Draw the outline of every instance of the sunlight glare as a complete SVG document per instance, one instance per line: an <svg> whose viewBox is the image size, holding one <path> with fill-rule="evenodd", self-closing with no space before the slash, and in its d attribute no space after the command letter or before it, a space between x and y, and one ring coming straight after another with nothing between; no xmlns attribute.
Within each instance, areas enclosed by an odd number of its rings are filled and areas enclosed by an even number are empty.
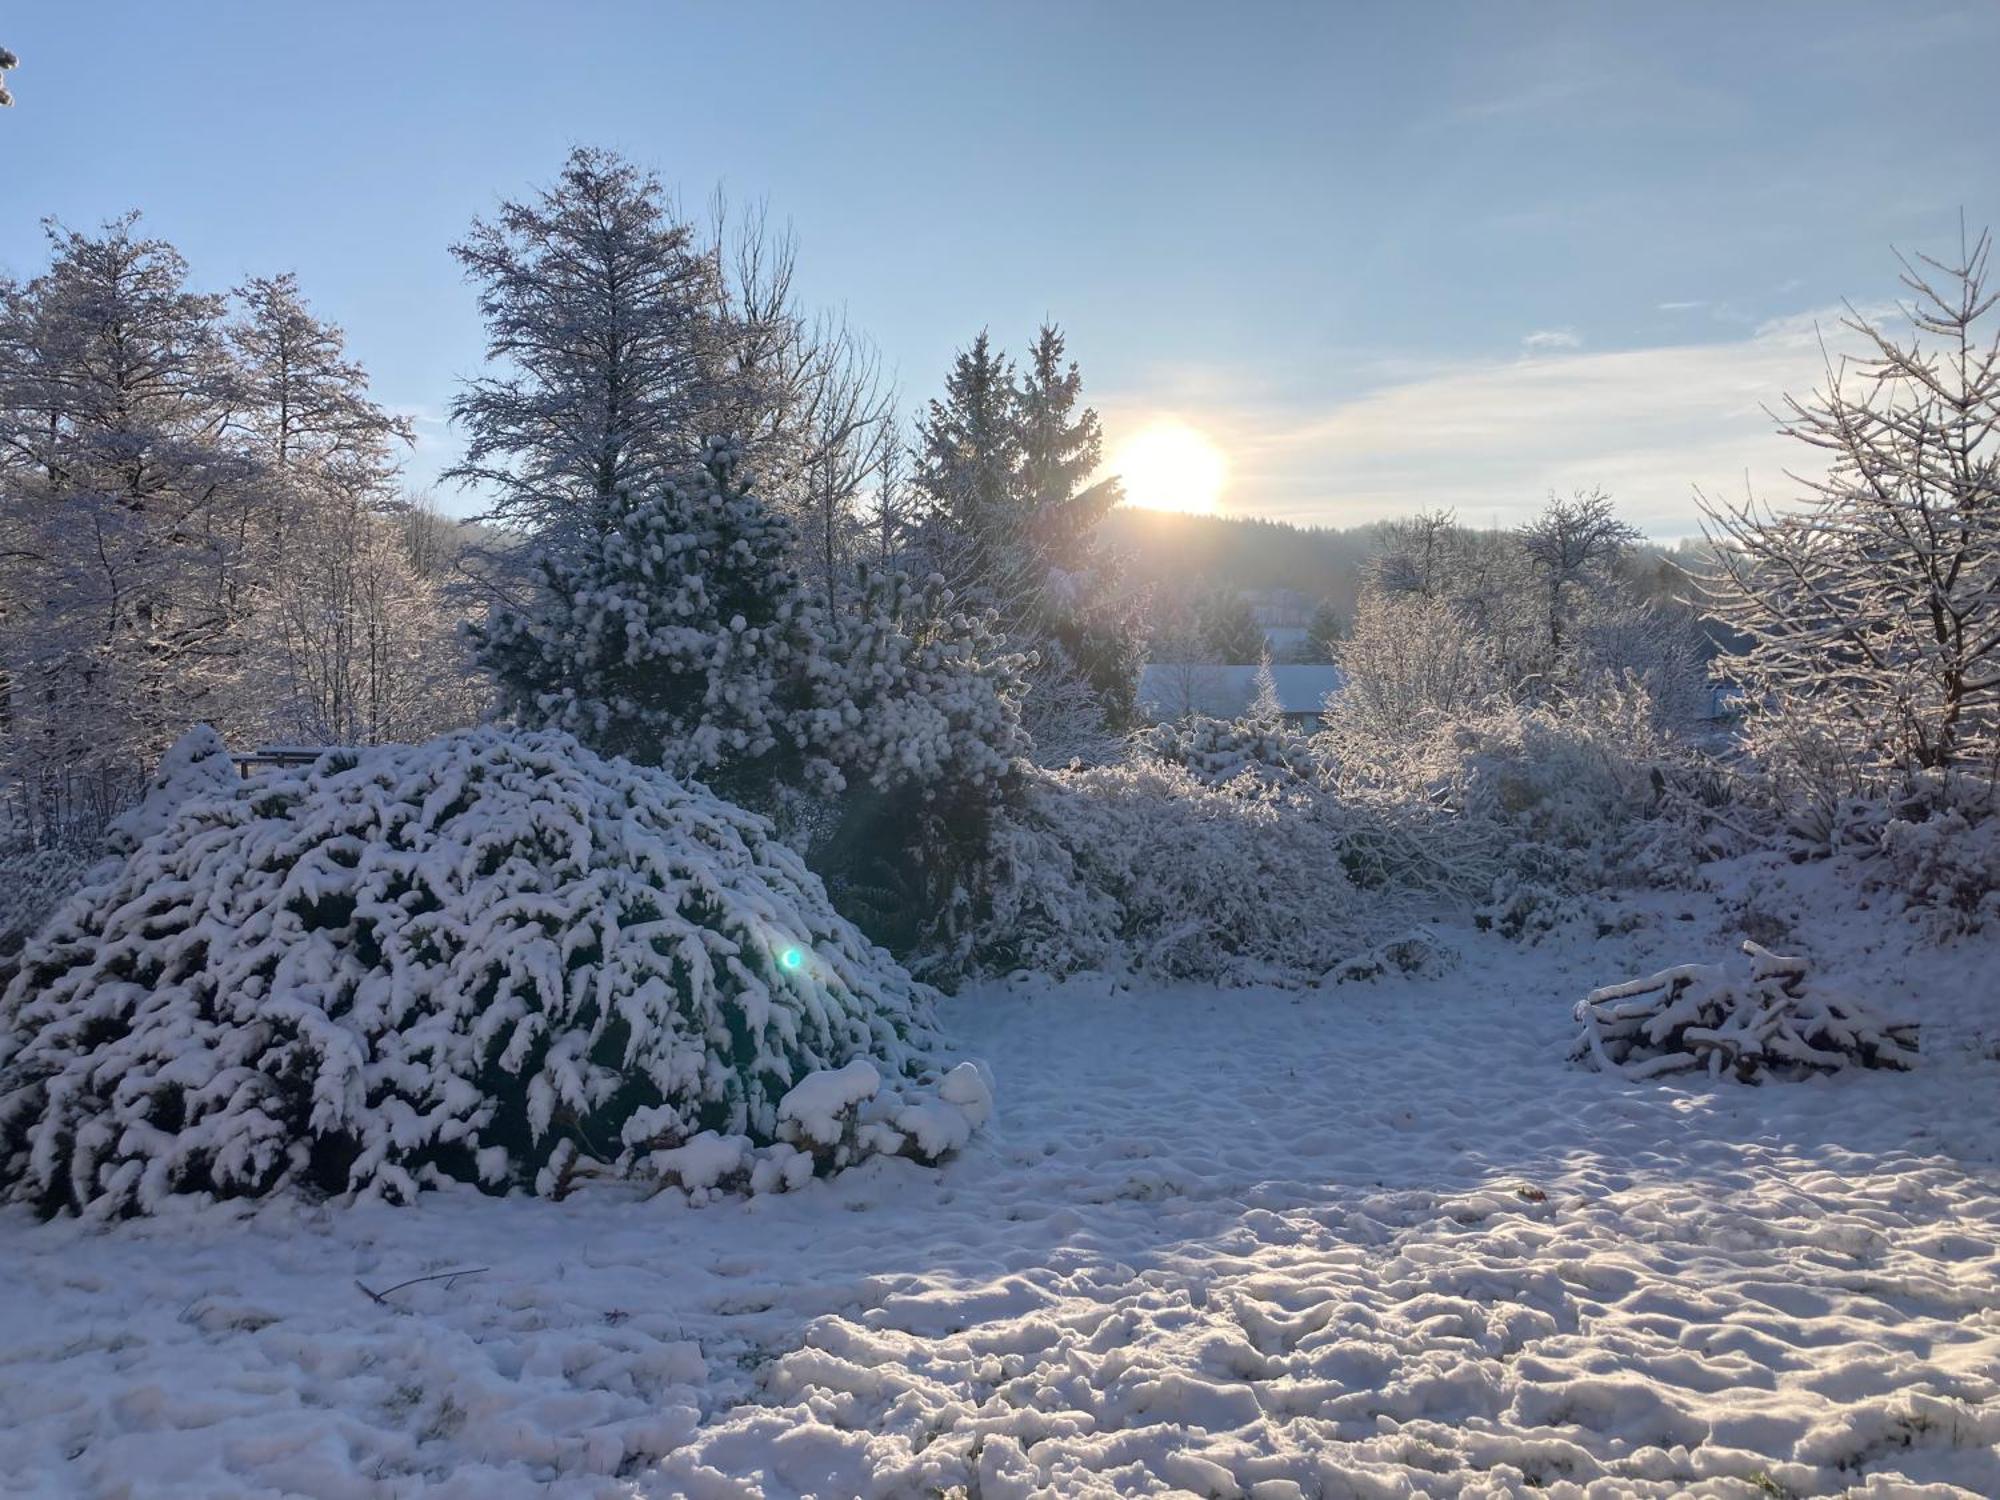
<svg viewBox="0 0 2000 1500"><path fill-rule="evenodd" d="M1204 434L1181 421L1159 420L1142 429L1119 449L1110 468L1123 480L1126 502L1136 506L1195 514L1215 514L1227 477L1228 462L1222 450Z"/></svg>

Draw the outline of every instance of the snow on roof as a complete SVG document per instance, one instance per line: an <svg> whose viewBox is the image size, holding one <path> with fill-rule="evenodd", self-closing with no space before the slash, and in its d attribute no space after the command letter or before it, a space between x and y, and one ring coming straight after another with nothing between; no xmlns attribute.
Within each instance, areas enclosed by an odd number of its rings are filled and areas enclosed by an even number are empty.
<svg viewBox="0 0 2000 1500"><path fill-rule="evenodd" d="M1235 718L1247 713L1256 695L1256 665L1223 665L1150 662L1141 668L1137 699L1141 711L1155 720L1174 719L1192 713L1221 718ZM1339 690L1343 680L1336 666L1318 665L1273 665L1272 670L1283 711L1288 715L1317 715L1328 695Z"/></svg>

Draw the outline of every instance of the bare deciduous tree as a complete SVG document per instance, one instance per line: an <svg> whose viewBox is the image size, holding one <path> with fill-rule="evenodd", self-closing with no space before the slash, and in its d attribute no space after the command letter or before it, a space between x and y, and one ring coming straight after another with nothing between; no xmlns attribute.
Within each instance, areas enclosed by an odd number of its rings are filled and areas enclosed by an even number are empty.
<svg viewBox="0 0 2000 1500"><path fill-rule="evenodd" d="M1821 801L1929 772L1979 771L1991 785L2000 749L2000 333L1982 326L2000 298L1988 285L1990 237L1982 234L1951 260L1902 260L1909 336L1900 339L1856 313L1846 323L1870 345L1864 359L1829 366L1822 390L1785 404L1780 430L1830 457L1825 476L1798 480L1809 493L1795 510L1702 501L1717 566L1701 582L1711 612L1751 642L1723 666L1749 693L1752 741L1793 787Z"/></svg>

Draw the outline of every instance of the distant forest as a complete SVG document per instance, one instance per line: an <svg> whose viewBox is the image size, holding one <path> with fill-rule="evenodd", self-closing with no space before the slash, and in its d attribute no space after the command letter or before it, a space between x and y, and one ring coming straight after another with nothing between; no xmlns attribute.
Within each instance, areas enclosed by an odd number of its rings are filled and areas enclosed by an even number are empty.
<svg viewBox="0 0 2000 1500"><path fill-rule="evenodd" d="M1193 595L1233 594L1259 596L1291 590L1318 604L1327 604L1344 627L1353 619L1368 562L1382 547L1382 522L1346 527L1305 526L1250 516L1192 515L1123 505L1106 514L1098 535L1124 561L1128 580L1162 598L1181 599ZM1640 541L1620 565L1634 591L1648 602L1664 606L1685 599L1691 585L1686 570L1697 568L1706 550L1701 542L1684 542L1671 547Z"/></svg>

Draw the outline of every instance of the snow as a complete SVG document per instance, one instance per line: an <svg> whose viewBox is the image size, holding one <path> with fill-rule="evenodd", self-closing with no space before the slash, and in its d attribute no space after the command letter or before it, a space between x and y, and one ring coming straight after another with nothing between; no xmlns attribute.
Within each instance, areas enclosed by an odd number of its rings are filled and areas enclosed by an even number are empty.
<svg viewBox="0 0 2000 1500"><path fill-rule="evenodd" d="M1201 663L1146 663L1141 669L1136 701L1144 714L1155 721L1176 719L1192 713L1227 719L1241 718L1250 708L1257 691L1258 665L1220 665ZM1274 664L1271 669L1283 712L1288 716L1317 719L1328 697L1339 692L1345 683L1339 668L1321 664Z"/></svg>
<svg viewBox="0 0 2000 1500"><path fill-rule="evenodd" d="M1622 895L1612 934L1556 932L1534 947L1444 921L1430 931L1460 965L1301 991L1020 982L954 996L940 1014L953 1043L990 1065L947 1074L935 1097L964 1109L998 1098L992 1121L940 1170L888 1155L782 1194L706 1198L587 1181L560 1202L446 1186L410 1207L209 1206L109 1226L0 1210L0 1492L158 1496L1097 1496L1668 1496L2000 1494L2000 998L1992 933L1945 947L1882 905L1859 912L1852 867L1767 860L1712 870L1713 894ZM1733 953L1747 929L1923 1025L1920 1065L1746 1086L1697 1074L1637 1083L1566 1061L1576 999L1615 980Z"/></svg>
<svg viewBox="0 0 2000 1500"><path fill-rule="evenodd" d="M838 1070L820 1070L803 1079L784 1095L777 1108L780 1125L794 1121L809 1140L825 1146L838 1142L843 1132L842 1116L851 1115L857 1106L875 1096L881 1084L879 1072L865 1059L857 1059Z"/></svg>

